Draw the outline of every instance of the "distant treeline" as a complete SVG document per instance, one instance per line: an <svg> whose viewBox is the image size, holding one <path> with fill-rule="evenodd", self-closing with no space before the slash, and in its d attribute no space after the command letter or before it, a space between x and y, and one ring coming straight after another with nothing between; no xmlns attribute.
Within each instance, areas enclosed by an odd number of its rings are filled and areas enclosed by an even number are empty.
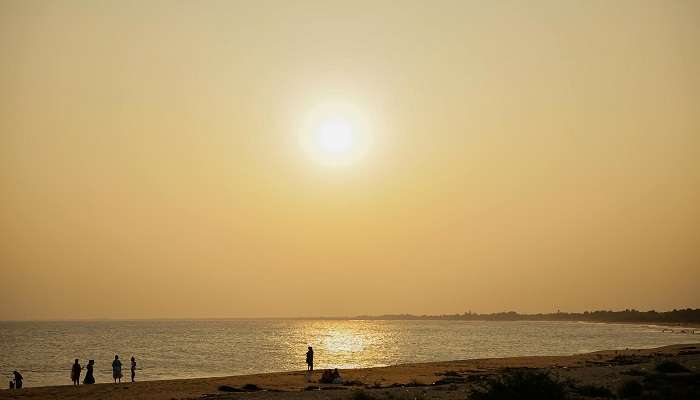
<svg viewBox="0 0 700 400"><path fill-rule="evenodd" d="M683 323L693 323L700 324L700 309L688 309L659 312L653 310L649 311L640 311L632 309L627 309L623 311L586 311L582 313L571 313L565 312L530 314L520 314L514 311L485 314L467 312L460 314L425 315L398 314L374 316L357 316L356 319L377 320L454 320L477 321L572 321L605 322L656 323L670 324Z"/></svg>

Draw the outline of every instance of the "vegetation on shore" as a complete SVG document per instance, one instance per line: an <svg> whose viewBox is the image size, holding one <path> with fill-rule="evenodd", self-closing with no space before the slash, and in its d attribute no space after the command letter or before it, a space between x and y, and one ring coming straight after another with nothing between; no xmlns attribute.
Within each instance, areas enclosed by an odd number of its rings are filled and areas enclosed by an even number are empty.
<svg viewBox="0 0 700 400"><path fill-rule="evenodd" d="M379 320L453 320L476 321L570 321L603 322L646 323L673 324L700 324L700 309L686 309L658 312L654 310L646 311L640 311L632 309L628 309L621 311L587 311L580 313L559 312L553 313L521 314L514 311L484 314L474 313L470 311L460 314L424 315L400 314L394 314L374 316L357 316L356 319Z"/></svg>

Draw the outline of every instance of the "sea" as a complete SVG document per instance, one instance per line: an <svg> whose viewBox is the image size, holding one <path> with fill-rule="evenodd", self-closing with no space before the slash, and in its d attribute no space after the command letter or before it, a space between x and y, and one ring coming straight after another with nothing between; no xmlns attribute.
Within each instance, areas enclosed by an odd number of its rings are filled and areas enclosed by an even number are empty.
<svg viewBox="0 0 700 400"><path fill-rule="evenodd" d="M134 356L137 362L137 381L251 374L305 369L305 354L309 345L315 349L315 369L376 367L405 363L496 357L539 355L564 355L611 349L650 348L672 344L700 342L699 334L664 332L661 326L645 325L569 322L511 322L402 320L262 320L181 320L0 322L0 375L5 377L5 387L14 369L23 373L25 387L71 384L70 375L72 362L77 358L83 366L91 359L95 361L95 376L97 383L111 382L111 362L117 354L123 361L125 378L129 375L129 359Z"/></svg>

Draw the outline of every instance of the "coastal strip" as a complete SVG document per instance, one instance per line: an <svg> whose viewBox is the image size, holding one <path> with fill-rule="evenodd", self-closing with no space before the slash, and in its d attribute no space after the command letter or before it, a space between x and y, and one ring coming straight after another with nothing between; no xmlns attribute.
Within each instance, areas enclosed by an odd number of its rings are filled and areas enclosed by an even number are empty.
<svg viewBox="0 0 700 400"><path fill-rule="evenodd" d="M673 363L683 366L685 374L696 380L700 371L700 343L667 346L651 349L611 350L564 356L538 356L480 359L407 364L384 367L340 370L343 384L327 384L319 382L324 371L314 371L310 378L302 371L222 377L152 381L116 384L108 383L75 387L69 385L26 388L19 390L0 390L0 399L102 399L106 400L127 399L179 400L190 399L357 399L359 390L369 398L388 398L463 399L476 387L514 369L545 370L558 380L567 383L573 391L578 387L599 387L613 392L627 381L634 380L642 381L644 377L655 374L656 368L663 363Z"/></svg>

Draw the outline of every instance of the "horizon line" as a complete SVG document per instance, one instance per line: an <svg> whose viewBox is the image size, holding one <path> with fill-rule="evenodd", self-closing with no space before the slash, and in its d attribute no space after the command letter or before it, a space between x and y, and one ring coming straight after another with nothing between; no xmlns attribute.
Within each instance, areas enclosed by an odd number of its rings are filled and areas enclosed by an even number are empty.
<svg viewBox="0 0 700 400"><path fill-rule="evenodd" d="M601 312L635 312L646 313L650 312L663 313L688 310L695 311L700 308L685 307L662 310L651 309L647 310L641 310L632 308L622 309L606 309L575 311L566 311L523 313L514 310L483 313L470 311L459 313L429 314L396 313L378 314L366 314L351 316L266 316L252 317L231 316L217 317L213 316L195 317L118 317L114 318L110 317L53 318L17 319L6 319L0 318L0 322L73 322L96 321L178 321L189 320L193 321L222 320L348 320L381 319L387 318L400 319L395 317L426 318L435 318L457 316L486 316L504 314L515 314L521 316L534 316L568 314L579 314Z"/></svg>

